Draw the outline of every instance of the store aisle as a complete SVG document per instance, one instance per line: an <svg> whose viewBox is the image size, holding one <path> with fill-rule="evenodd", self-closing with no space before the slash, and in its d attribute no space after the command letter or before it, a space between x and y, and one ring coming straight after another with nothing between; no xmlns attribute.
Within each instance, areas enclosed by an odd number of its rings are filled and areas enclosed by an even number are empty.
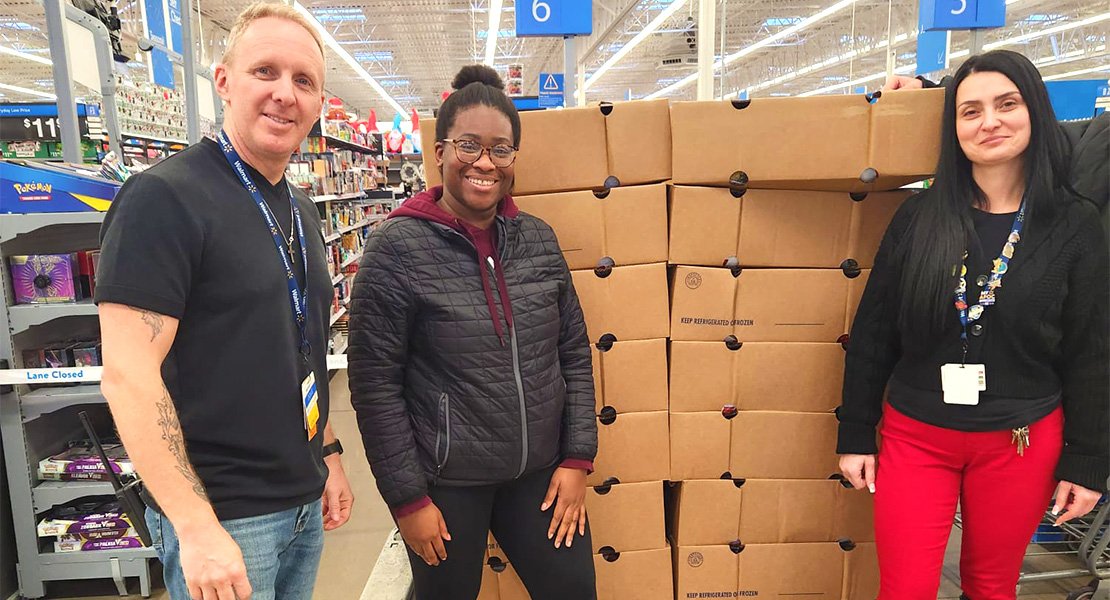
<svg viewBox="0 0 1110 600"><path fill-rule="evenodd" d="M358 600L387 536L394 526L388 510L378 493L365 456L349 395L346 372L340 370L331 381L332 421L335 432L344 445L343 462L356 498L351 520L341 529L326 534L324 550L314 598L318 600ZM108 581L54 583L49 587L51 594L48 598L60 600L119 600L119 596L114 594L114 586ZM168 593L159 587L151 596L152 600L170 600ZM139 598L137 581L131 581L132 598Z"/></svg>

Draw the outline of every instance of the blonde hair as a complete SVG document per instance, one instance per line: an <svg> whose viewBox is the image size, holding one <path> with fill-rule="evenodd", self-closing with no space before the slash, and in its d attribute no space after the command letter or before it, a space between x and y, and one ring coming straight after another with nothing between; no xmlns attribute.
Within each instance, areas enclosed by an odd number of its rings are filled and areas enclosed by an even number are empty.
<svg viewBox="0 0 1110 600"><path fill-rule="evenodd" d="M240 40L250 25L257 20L265 18L274 18L286 20L298 24L310 33L318 48L322 58L326 58L322 38L314 26L299 12L291 6L283 3L254 2L240 13L230 31L222 61L226 64L230 64Z"/></svg>

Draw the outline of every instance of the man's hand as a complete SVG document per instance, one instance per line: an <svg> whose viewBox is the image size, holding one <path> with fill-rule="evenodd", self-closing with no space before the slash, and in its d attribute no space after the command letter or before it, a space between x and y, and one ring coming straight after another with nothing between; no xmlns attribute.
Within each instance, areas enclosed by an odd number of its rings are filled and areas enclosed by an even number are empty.
<svg viewBox="0 0 1110 600"><path fill-rule="evenodd" d="M180 546L180 556L181 568L190 594L194 600L249 600L252 592L241 550L232 537L217 523L194 531L182 530L177 532Z"/></svg>
<svg viewBox="0 0 1110 600"><path fill-rule="evenodd" d="M1058 526L1065 522L1084 516L1092 510L1102 496L1101 492L1088 489L1073 483L1061 480L1057 488L1054 507L1052 512L1054 516L1059 515L1054 524ZM1063 510L1064 514L1058 514Z"/></svg>
<svg viewBox="0 0 1110 600"><path fill-rule="evenodd" d="M424 560L429 566L438 566L442 560L447 560L447 553L443 541L452 541L441 511L433 504L427 505L414 513L398 518L398 527L403 538L412 550Z"/></svg>
<svg viewBox="0 0 1110 600"><path fill-rule="evenodd" d="M348 480L342 465L340 455L336 453L328 456L323 460L329 471L322 499L322 507L325 531L332 531L342 526L349 520L355 499Z"/></svg>
<svg viewBox="0 0 1110 600"><path fill-rule="evenodd" d="M922 89L923 85L922 81L914 77L898 75L892 75L887 80L882 89L884 91L891 91L903 89L905 90L916 89Z"/></svg>
<svg viewBox="0 0 1110 600"><path fill-rule="evenodd" d="M587 521L585 504L586 482L586 473L583 469L558 467L553 473L546 496L540 510L547 511L554 502L555 507L548 533L548 539L554 538L555 548L559 548L564 540L567 547L571 546L576 528L580 536L584 536Z"/></svg>
<svg viewBox="0 0 1110 600"><path fill-rule="evenodd" d="M847 454L840 457L839 464L843 476L859 491L866 487L873 495L875 491L876 455L859 455Z"/></svg>

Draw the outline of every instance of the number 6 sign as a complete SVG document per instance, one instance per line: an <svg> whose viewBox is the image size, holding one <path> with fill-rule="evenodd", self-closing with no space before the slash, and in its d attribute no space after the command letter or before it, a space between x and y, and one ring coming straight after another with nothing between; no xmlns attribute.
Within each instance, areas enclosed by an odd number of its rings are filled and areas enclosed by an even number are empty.
<svg viewBox="0 0 1110 600"><path fill-rule="evenodd" d="M592 34L592 0L517 0L516 37L523 37L558 37L588 35Z"/></svg>

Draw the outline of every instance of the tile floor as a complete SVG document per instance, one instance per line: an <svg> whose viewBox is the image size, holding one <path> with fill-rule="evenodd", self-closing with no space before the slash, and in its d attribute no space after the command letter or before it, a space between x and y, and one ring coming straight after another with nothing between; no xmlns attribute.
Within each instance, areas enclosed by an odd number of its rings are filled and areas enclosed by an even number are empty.
<svg viewBox="0 0 1110 600"><path fill-rule="evenodd" d="M314 600L358 600L386 537L393 527L388 511L379 496L363 451L353 411L351 407L345 372L340 372L331 380L332 420L337 436L345 442L344 466L351 480L356 499L352 520L341 529L327 534ZM71 582L52 584L48 598L56 600L117 600L112 583L106 582ZM1086 578L1025 584L1020 591L1020 600L1063 600L1068 592L1086 584ZM954 600L959 598L958 571L959 531L953 531L938 600ZM1078 561L1072 557L1042 556L1026 560L1026 571L1036 572L1074 568ZM152 600L170 600L167 592L156 588ZM133 599L138 599L137 582L132 587Z"/></svg>

